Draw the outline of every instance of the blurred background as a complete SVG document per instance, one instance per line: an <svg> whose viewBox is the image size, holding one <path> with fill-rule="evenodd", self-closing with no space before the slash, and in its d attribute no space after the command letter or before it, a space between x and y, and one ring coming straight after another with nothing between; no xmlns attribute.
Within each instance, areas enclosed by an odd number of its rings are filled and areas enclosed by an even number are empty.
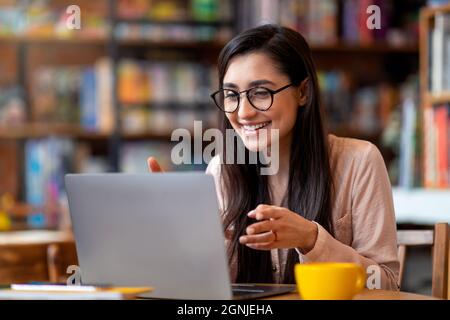
<svg viewBox="0 0 450 320"><path fill-rule="evenodd" d="M0 261L13 263L2 256L1 243L9 243L9 236L33 241L43 235L34 230L62 232L71 228L63 180L65 173L124 172L133 173L146 172L146 158L150 155L156 156L167 170L204 170L207 164L173 165L170 159L172 130L183 127L193 132L194 120L202 120L203 130L217 126L218 111L208 96L218 88L216 63L219 52L228 41L242 30L265 23L278 23L300 31L310 44L317 67L329 132L339 135L372 141L381 150L393 185L398 228L432 228L435 222L450 222L449 161L449 91L447 55L450 50L450 18L438 9L449 1L404 0L97 0L0 0L0 231ZM417 261L405 272L405 287L411 291L430 293L430 249L416 248L411 258ZM366 12L370 5L377 5L380 10L381 29L370 30L366 20L375 12ZM72 4L79 7L80 28L76 29L75 11L66 11ZM434 10L432 14L420 16L421 10ZM68 20L75 21L74 28L68 28ZM10 273L17 275L17 268Z"/></svg>

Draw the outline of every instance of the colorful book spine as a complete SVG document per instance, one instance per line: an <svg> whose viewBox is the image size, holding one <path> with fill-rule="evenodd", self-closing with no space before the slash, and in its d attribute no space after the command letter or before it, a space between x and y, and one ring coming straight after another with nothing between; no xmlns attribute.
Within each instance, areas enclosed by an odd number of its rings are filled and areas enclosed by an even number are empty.
<svg viewBox="0 0 450 320"><path fill-rule="evenodd" d="M450 187L449 170L450 172L449 163L449 143L450 128L449 123L449 104L428 107L424 110L424 180L424 186L427 188L446 188Z"/></svg>
<svg viewBox="0 0 450 320"><path fill-rule="evenodd" d="M415 157L414 153L416 149L415 146L415 139L417 108L412 98L408 98L403 102L402 109L402 125L400 149L400 161L399 184L400 187L408 188L412 188L415 182L414 179Z"/></svg>
<svg viewBox="0 0 450 320"><path fill-rule="evenodd" d="M359 11L359 0L344 0L343 9L343 16L342 20L343 28L342 26L343 32L343 40L348 43L358 43L360 38L359 21L358 15Z"/></svg>
<svg viewBox="0 0 450 320"><path fill-rule="evenodd" d="M48 139L27 140L25 147L25 180L26 200L32 207L32 211L27 218L28 225L32 228L52 228L58 226L61 211L60 202L61 197L64 192L64 174L71 171L69 159L73 159L74 149L73 144L70 140L54 138L46 138Z"/></svg>
<svg viewBox="0 0 450 320"><path fill-rule="evenodd" d="M438 178L437 186L440 188L445 188L449 187L448 174L448 164L449 166L448 157L448 149L447 151L448 143L448 120L449 116L448 111L448 105L441 105L436 108L435 115L435 121L437 132L436 146L437 148L438 175L437 180Z"/></svg>
<svg viewBox="0 0 450 320"><path fill-rule="evenodd" d="M26 169L25 173L26 185L26 202L30 204L33 209L27 218L28 225L32 228L42 228L46 226L46 221L43 209L45 202L45 186L44 175L45 171L44 167L45 155L45 151L42 145L39 141L29 140L26 144L25 149Z"/></svg>
<svg viewBox="0 0 450 320"><path fill-rule="evenodd" d="M369 13L368 15L367 10L369 7L373 2L372 0L359 0L358 21L359 19L359 35L360 33L359 42L360 43L364 45L369 45L373 43L374 41L374 34L373 30L368 28L367 24L369 17Z"/></svg>
<svg viewBox="0 0 450 320"><path fill-rule="evenodd" d="M90 67L83 70L82 75L82 81L80 94L81 112L81 123L83 127L89 130L97 130L97 124L96 99L96 79L95 70Z"/></svg>

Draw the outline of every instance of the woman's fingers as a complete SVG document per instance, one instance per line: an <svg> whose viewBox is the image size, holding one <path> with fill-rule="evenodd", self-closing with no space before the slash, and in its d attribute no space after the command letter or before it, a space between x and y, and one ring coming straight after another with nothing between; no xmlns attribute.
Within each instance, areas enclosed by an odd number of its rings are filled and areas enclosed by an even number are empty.
<svg viewBox="0 0 450 320"><path fill-rule="evenodd" d="M241 244L247 244L264 243L268 243L272 242L276 240L276 235L272 232L268 232L264 233L255 235L251 235L241 236L239 240Z"/></svg>
<svg viewBox="0 0 450 320"><path fill-rule="evenodd" d="M266 220L264 221L255 223L247 227L246 232L249 235L253 235L271 231L276 229L276 224L275 220Z"/></svg>
<svg viewBox="0 0 450 320"><path fill-rule="evenodd" d="M277 228L279 228L279 223L278 219L282 218L285 214L284 209L274 206L264 205L260 205L248 213L248 217L259 221L247 227L246 231L247 235L241 236L239 239L240 243L257 250L270 250L276 248L279 244L277 234Z"/></svg>
<svg viewBox="0 0 450 320"><path fill-rule="evenodd" d="M154 157L150 157L147 159L147 163L149 172L163 172L163 171L160 166L156 159Z"/></svg>
<svg viewBox="0 0 450 320"><path fill-rule="evenodd" d="M280 218L284 215L283 209L275 206L263 205L258 205L256 208L248 213L248 217L255 219L259 221L263 220L276 219Z"/></svg>
<svg viewBox="0 0 450 320"><path fill-rule="evenodd" d="M247 244L248 247L252 249L259 250L264 250L266 251L278 248L274 242L271 242L267 243L263 243Z"/></svg>

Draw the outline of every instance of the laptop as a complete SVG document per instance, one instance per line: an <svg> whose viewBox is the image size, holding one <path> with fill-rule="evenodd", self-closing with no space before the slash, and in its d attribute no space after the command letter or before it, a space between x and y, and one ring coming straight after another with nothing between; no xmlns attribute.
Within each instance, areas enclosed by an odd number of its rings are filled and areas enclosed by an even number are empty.
<svg viewBox="0 0 450 320"><path fill-rule="evenodd" d="M234 285L230 283L228 264L223 233L213 177L204 173L196 172L183 173L113 174L69 174L65 176L65 181L82 282L86 284L107 284L117 286L149 286L156 289L143 297L150 298L177 299L250 299L290 292L294 290L295 286L277 286L249 284Z"/></svg>

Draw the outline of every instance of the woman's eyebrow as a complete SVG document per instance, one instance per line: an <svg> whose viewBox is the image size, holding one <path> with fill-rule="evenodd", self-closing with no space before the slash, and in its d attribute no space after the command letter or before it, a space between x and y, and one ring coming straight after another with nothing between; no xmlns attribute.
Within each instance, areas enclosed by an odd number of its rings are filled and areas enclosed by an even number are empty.
<svg viewBox="0 0 450 320"><path fill-rule="evenodd" d="M268 84L273 85L275 85L275 83L269 80L263 79L259 80L256 80L249 83L249 87L252 87L262 85Z"/></svg>
<svg viewBox="0 0 450 320"><path fill-rule="evenodd" d="M270 84L271 85L275 85L275 83L269 80L263 79L259 80L251 81L249 84L249 88L257 86ZM224 88L239 89L239 88L236 84L232 83L224 83L223 86Z"/></svg>
<svg viewBox="0 0 450 320"><path fill-rule="evenodd" d="M238 86L236 84L232 83L224 83L223 86L225 88L238 89Z"/></svg>

